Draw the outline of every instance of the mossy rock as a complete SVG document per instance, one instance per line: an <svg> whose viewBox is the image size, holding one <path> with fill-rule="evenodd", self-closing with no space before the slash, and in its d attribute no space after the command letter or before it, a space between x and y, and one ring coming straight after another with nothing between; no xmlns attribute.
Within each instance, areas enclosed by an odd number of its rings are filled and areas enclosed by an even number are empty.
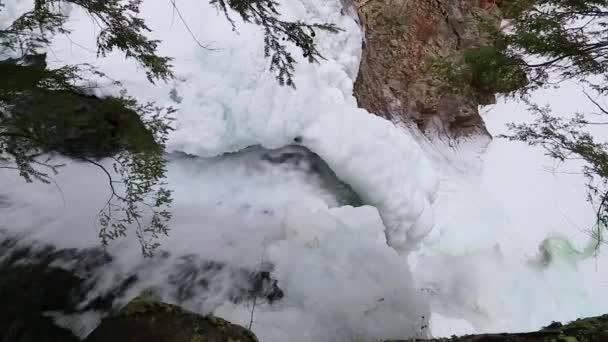
<svg viewBox="0 0 608 342"><path fill-rule="evenodd" d="M26 138L44 152L55 152L74 158L99 158L110 157L121 151L129 151L135 153L158 152L163 148L157 142L151 130L146 127L132 100L119 97L99 97L84 93L81 89L73 88L60 89L50 86L43 86L63 77L72 77L55 70L46 69L45 54L28 56L39 61L35 64L21 65L20 60L8 59L0 62L0 74L2 78L0 85L0 100L8 109L12 116L3 118L2 126L7 127L15 144L19 144Z"/></svg>
<svg viewBox="0 0 608 342"><path fill-rule="evenodd" d="M14 101L16 105L12 109L14 117L11 127L17 129L18 133L22 131L32 135L48 149L70 157L102 158L111 156L123 150L134 152L156 151L160 149L152 134L145 126L137 112L127 106L124 100L112 97L102 98L81 94L73 91L38 90L30 92L27 96L22 96L20 101Z"/></svg>
<svg viewBox="0 0 608 342"><path fill-rule="evenodd" d="M103 320L100 326L95 329L84 341L89 342L136 342L141 341L170 342L258 342L254 334L245 328L213 316L201 316L183 309L178 306L159 302L151 296L140 296L133 300L116 314Z"/></svg>

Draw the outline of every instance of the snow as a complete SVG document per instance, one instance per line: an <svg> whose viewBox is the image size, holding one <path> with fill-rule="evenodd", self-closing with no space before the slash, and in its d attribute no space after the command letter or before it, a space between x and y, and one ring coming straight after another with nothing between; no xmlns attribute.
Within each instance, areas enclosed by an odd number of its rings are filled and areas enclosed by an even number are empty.
<svg viewBox="0 0 608 342"><path fill-rule="evenodd" d="M170 278L187 255L253 270L272 263L271 273L286 297L271 305L261 302L256 307L251 329L264 341L351 341L481 332L533 330L554 321L608 312L606 257L586 258L576 253L562 253L548 265L541 264L538 248L547 237L557 238L554 245L581 250L589 238L585 230L592 220L580 177L549 173L540 166L554 166L539 150L498 139L488 145L475 139L454 149L357 108L352 92L361 52L361 32L355 20L338 0L310 0L282 1L281 12L287 17L312 22L334 22L345 31L335 34L317 34L320 51L328 59L315 66L301 61L295 70L297 90L280 87L268 69L269 60L263 57L261 30L237 20L237 33L206 1L182 0L175 2L196 39L212 49L200 48L167 1L145 0L142 11L156 38L163 40L160 52L173 57L177 81L150 86L139 68L116 53L98 60L93 43L97 28L86 15L73 8L68 24L74 34L57 36L48 52L51 65L90 62L122 83L135 97L177 107L175 130L170 139L169 185L175 190L171 235L161 241L169 257L144 261L134 239L122 239L108 248L115 261L100 271L94 292L103 292L126 274L138 274L139 281L121 301L126 302L148 287L156 288L165 300L178 302ZM28 184L3 169L0 178L0 230L63 247L85 248L98 245L94 218L107 196L106 178L90 165L69 162L51 185ZM212 312L246 327L250 324L251 303L228 302L229 292L245 280L227 270L211 275L215 285L180 304L200 313ZM306 157L299 163L273 164L263 159L263 154L302 151L287 145L300 145L319 155L340 180L349 185L367 205L352 208L336 189L337 180L311 171L314 160ZM504 122L527 119L522 106L510 101L494 107L484 116L492 133L504 132ZM14 0L0 14L0 26L32 6L32 0ZM571 99L572 87L550 99L568 113L583 101ZM98 95L119 92L100 78ZM83 335L95 324L75 321Z"/></svg>

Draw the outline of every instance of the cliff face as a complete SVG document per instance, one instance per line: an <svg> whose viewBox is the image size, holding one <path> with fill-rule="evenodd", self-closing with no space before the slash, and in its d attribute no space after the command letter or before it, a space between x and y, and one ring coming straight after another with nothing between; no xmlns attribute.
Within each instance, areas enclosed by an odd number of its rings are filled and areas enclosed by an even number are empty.
<svg viewBox="0 0 608 342"><path fill-rule="evenodd" d="M442 56L458 57L465 49L483 45L484 39L479 24L483 19L499 23L495 0L357 0L356 4L366 37L359 74L355 86L355 94L360 106L371 112L396 122L415 123L424 133L457 138L473 135L490 136L478 111L478 102L451 94L445 83L432 73L426 65L429 57Z"/></svg>

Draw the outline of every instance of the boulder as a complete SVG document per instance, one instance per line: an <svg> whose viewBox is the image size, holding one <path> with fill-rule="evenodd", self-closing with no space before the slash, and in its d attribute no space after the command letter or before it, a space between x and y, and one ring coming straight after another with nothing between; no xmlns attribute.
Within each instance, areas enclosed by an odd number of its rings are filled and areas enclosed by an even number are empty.
<svg viewBox="0 0 608 342"><path fill-rule="evenodd" d="M243 327L231 323L220 318L209 315L203 316L187 311L177 306L159 302L151 295L143 295L134 299L116 314L104 319L101 324L90 335L85 338L83 342L134 342L139 341L174 342L258 342L254 334Z"/></svg>

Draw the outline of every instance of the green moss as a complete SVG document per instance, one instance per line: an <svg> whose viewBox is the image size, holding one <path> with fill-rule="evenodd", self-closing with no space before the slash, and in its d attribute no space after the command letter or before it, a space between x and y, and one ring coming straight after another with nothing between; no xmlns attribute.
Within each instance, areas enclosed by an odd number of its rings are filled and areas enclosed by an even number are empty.
<svg viewBox="0 0 608 342"><path fill-rule="evenodd" d="M205 342L205 338L201 335L200 335L197 330L190 341L191 342Z"/></svg>
<svg viewBox="0 0 608 342"><path fill-rule="evenodd" d="M426 67L446 82L446 92L457 94L483 103L490 95L501 94L508 94L525 88L530 84L526 73L522 66L523 61L493 46L485 46L477 48L466 50L462 56L449 58L441 57L429 57L426 62Z"/></svg>
<svg viewBox="0 0 608 342"><path fill-rule="evenodd" d="M218 317L212 316L210 316L206 318L210 323L216 326L221 327L225 326L230 323Z"/></svg>
<svg viewBox="0 0 608 342"><path fill-rule="evenodd" d="M488 46L467 50L464 55L464 62L470 75L470 84L476 91L482 94L509 93L526 87L529 82L526 73L521 66L524 62L509 55L495 47Z"/></svg>
<svg viewBox="0 0 608 342"><path fill-rule="evenodd" d="M124 309L120 311L120 315L133 316L131 315L145 314L152 311L156 312L160 309L162 309L162 305L154 301L152 301L147 298L141 296L136 298L127 305Z"/></svg>
<svg viewBox="0 0 608 342"><path fill-rule="evenodd" d="M160 298L152 292L145 291L141 295L135 298L124 307L118 314L125 316L150 316L149 318L153 323L157 314L170 314L174 315L185 314L190 314L177 306L159 302Z"/></svg>
<svg viewBox="0 0 608 342"><path fill-rule="evenodd" d="M86 338L84 342L106 342L110 340L114 342L150 341L165 342L257 342L257 338L248 330L217 317L211 316L201 316L183 309L178 306L159 302L153 294L148 293L135 298L116 315L108 318L94 331Z"/></svg>
<svg viewBox="0 0 608 342"><path fill-rule="evenodd" d="M99 98L84 95L69 91L58 91L38 90L21 97L21 101L16 101L12 109L15 116L11 127L22 130L33 135L37 141L44 143L47 148L69 156L105 156L112 155L122 150L137 152L152 151L160 148L156 143L152 134L145 126L140 117L124 100L117 98Z"/></svg>

